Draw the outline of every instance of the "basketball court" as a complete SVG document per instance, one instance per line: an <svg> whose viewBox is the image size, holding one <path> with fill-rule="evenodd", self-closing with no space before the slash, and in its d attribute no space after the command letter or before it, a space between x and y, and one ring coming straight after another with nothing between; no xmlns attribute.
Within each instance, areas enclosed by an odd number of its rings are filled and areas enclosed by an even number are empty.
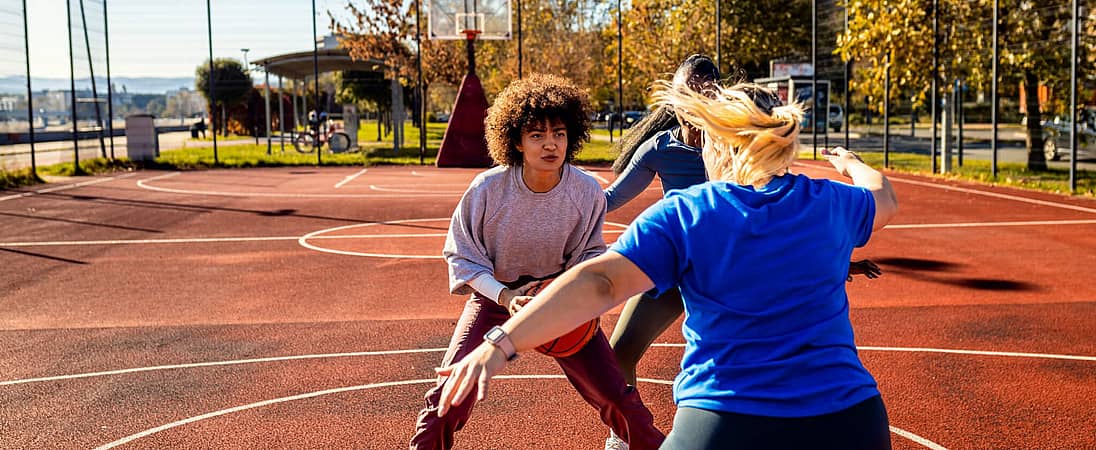
<svg viewBox="0 0 1096 450"><path fill-rule="evenodd" d="M76 447L80 448L259 447L392 449L404 447L465 298L447 294L445 264L439 255L451 212L476 170L423 167L342 167L128 173L24 191L0 191L0 261L3 298L0 307L0 440L8 448ZM1090 329L1096 318L1096 201L892 175L902 208L896 220L853 257L874 259L885 271L878 280L856 279L848 288L862 359L877 378L889 410L895 448L1082 448L1095 446L1096 348ZM530 354L511 364L457 438L458 448L601 448L607 432L548 357ZM674 325L660 338L640 365L641 392L662 431L670 430L674 408L670 389L682 352L680 328ZM641 210L661 197L657 184L626 207L609 215L603 232L610 243ZM794 170L818 177L836 176L824 164L801 161ZM606 185L614 176L606 168L587 168ZM606 333L616 322L616 310L602 318Z"/></svg>

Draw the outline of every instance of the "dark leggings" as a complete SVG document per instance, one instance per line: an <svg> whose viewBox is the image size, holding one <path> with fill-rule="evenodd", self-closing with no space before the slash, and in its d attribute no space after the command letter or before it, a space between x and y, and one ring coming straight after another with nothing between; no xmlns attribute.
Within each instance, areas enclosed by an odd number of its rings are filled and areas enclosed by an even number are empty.
<svg viewBox="0 0 1096 450"><path fill-rule="evenodd" d="M614 351L617 362L627 382L631 385L636 385L636 368L640 359L651 344L659 336L684 312L683 302L679 290L675 287L656 298L643 293L629 299L622 310L609 342Z"/></svg>
<svg viewBox="0 0 1096 450"><path fill-rule="evenodd" d="M677 409L672 430L660 448L662 450L692 450L715 449L725 450L748 449L881 450L892 449L886 409L880 397L875 396L842 411L819 416L799 418L778 418L729 413L684 407Z"/></svg>

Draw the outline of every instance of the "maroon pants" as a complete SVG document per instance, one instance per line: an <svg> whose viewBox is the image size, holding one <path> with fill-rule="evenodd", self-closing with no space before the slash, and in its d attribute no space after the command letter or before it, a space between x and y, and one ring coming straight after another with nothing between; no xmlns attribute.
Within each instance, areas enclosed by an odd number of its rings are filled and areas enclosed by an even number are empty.
<svg viewBox="0 0 1096 450"><path fill-rule="evenodd" d="M555 359L568 379L585 401L596 408L602 420L620 437L629 443L631 450L657 449L666 436L653 425L653 416L642 402L635 388L627 385L617 365L611 348L601 329L583 349L570 357ZM411 450L447 450L453 447L453 434L462 428L471 415L473 402L468 400L450 409L444 417L437 416L441 390L440 384L425 394L425 406L419 414L415 432L410 443ZM483 342L483 336L489 329L506 321L510 316L507 310L493 301L476 294L466 304L455 330L442 364L448 365L463 358ZM468 398L475 398L476 393L473 389ZM563 419L568 414L560 414Z"/></svg>

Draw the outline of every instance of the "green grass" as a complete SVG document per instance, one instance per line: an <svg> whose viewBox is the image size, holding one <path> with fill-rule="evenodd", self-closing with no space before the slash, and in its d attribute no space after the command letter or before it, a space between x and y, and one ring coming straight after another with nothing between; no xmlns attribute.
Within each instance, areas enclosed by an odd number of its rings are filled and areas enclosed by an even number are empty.
<svg viewBox="0 0 1096 450"><path fill-rule="evenodd" d="M40 182L40 180L32 174L30 168L29 168L10 171L0 170L0 188L11 188L36 184Z"/></svg>
<svg viewBox="0 0 1096 450"><path fill-rule="evenodd" d="M575 156L575 162L580 164L595 165L604 165L611 164L615 159L617 155L612 151L611 144L606 141L592 140L586 143Z"/></svg>
<svg viewBox="0 0 1096 450"><path fill-rule="evenodd" d="M1050 168L1045 171L1036 172L1028 170L1025 163L998 163L997 178L991 177L991 161L965 159L963 167L958 167L957 160L953 161L952 171L947 174L934 174L931 170L930 156L905 153L890 153L888 169L898 172L944 179L970 181L990 185L1008 186L1069 195L1069 169ZM1077 196L1096 197L1096 175L1089 171L1077 170ZM883 154L879 152L861 152L860 154L866 163L877 168L883 167ZM810 160L813 156L810 151L802 151L799 155L799 159Z"/></svg>

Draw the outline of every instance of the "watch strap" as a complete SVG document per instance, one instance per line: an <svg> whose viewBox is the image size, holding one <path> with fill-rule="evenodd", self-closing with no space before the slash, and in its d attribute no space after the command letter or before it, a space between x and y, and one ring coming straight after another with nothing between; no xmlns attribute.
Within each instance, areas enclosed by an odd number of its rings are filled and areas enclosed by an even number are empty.
<svg viewBox="0 0 1096 450"><path fill-rule="evenodd" d="M516 348L507 332L499 326L493 326L484 336L484 340L502 351L507 361L511 361L517 358L518 354Z"/></svg>

